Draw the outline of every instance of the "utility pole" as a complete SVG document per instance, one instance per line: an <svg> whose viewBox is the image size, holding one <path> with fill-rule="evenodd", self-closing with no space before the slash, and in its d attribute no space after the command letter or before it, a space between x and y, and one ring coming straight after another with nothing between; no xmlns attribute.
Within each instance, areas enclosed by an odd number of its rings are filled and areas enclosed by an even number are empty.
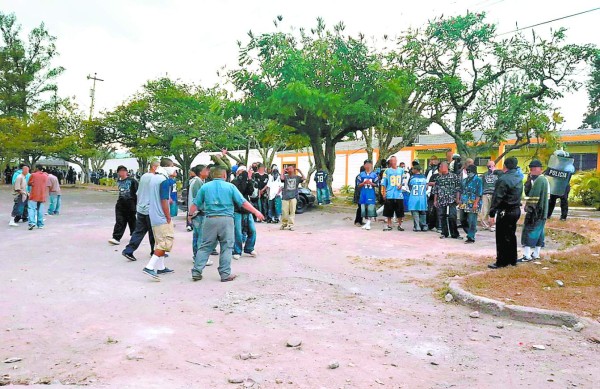
<svg viewBox="0 0 600 389"><path fill-rule="evenodd" d="M91 89L90 92L91 101L89 119L91 121L93 117L94 106L95 102L95 95L96 81L105 81L102 79L97 78L97 72L96 74L95 72L93 77L89 75L87 77L88 80L93 80L93 84Z"/></svg>

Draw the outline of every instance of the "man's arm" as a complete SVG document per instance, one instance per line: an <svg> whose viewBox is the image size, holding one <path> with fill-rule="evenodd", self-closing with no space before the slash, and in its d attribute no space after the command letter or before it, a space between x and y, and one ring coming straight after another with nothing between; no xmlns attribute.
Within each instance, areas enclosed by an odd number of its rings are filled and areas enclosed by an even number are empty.
<svg viewBox="0 0 600 389"><path fill-rule="evenodd" d="M159 194L161 202L161 207L164 214L168 223L171 223L170 206L170 187L169 180L167 179L160 183Z"/></svg>
<svg viewBox="0 0 600 389"><path fill-rule="evenodd" d="M498 208L501 204L503 199L506 195L507 189L507 184L502 180L498 180L496 184L490 208L489 216L494 218L498 210Z"/></svg>
<svg viewBox="0 0 600 389"><path fill-rule="evenodd" d="M253 207L251 203L247 201L246 201L242 204L242 208L243 208L251 213L255 216L256 216L257 220L262 221L265 219L264 215L254 207Z"/></svg>

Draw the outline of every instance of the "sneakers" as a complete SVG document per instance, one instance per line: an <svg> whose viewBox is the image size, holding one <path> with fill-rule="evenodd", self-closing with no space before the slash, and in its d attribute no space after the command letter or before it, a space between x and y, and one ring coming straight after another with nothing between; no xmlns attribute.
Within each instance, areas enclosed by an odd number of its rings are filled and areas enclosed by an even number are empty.
<svg viewBox="0 0 600 389"><path fill-rule="evenodd" d="M218 253L215 249L210 255L214 256L218 256L219 255L219 251Z"/></svg>
<svg viewBox="0 0 600 389"><path fill-rule="evenodd" d="M404 228L399 225L397 228L398 231L405 231Z"/></svg>
<svg viewBox="0 0 600 389"><path fill-rule="evenodd" d="M19 225L13 220L15 219L11 219L9 223L9 226L14 227L18 227Z"/></svg>
<svg viewBox="0 0 600 389"><path fill-rule="evenodd" d="M257 253L254 249L253 251L249 253L244 253L251 257L257 257Z"/></svg>
<svg viewBox="0 0 600 389"><path fill-rule="evenodd" d="M287 227L283 225L281 225L280 230L285 230Z"/></svg>
<svg viewBox="0 0 600 389"><path fill-rule="evenodd" d="M240 255L236 254L235 254L231 257L235 260L239 260L241 257Z"/></svg>
<svg viewBox="0 0 600 389"><path fill-rule="evenodd" d="M465 242L465 244L470 244L475 243L475 240L468 237L467 238Z"/></svg>
<svg viewBox="0 0 600 389"><path fill-rule="evenodd" d="M517 260L517 262L525 263L533 261L533 257L529 258L525 256L522 257Z"/></svg>
<svg viewBox="0 0 600 389"><path fill-rule="evenodd" d="M35 227L35 225L30 224L28 227L28 228L30 231L34 229Z"/></svg>
<svg viewBox="0 0 600 389"><path fill-rule="evenodd" d="M108 239L108 243L114 245L120 245L120 241L113 238L112 237L109 241Z"/></svg>
<svg viewBox="0 0 600 389"><path fill-rule="evenodd" d="M210 259L208 259L206 265L204 266L211 266L215 263Z"/></svg>
<svg viewBox="0 0 600 389"><path fill-rule="evenodd" d="M293 226L289 226L286 228L290 231L294 231L294 227Z"/></svg>
<svg viewBox="0 0 600 389"><path fill-rule="evenodd" d="M129 253L122 252L122 255L126 258L131 261L136 261L137 259L133 254L129 254Z"/></svg>
<svg viewBox="0 0 600 389"><path fill-rule="evenodd" d="M186 231L191 232L193 229L193 227L191 226L187 226L186 229Z"/></svg>
<svg viewBox="0 0 600 389"><path fill-rule="evenodd" d="M146 268L144 268L143 271L145 274L156 280L160 281L160 277L158 275L156 271Z"/></svg>
<svg viewBox="0 0 600 389"><path fill-rule="evenodd" d="M170 269L166 267L164 268L166 269L160 270L159 270L155 273L159 274L157 275L170 274L174 272L174 270Z"/></svg>
<svg viewBox="0 0 600 389"><path fill-rule="evenodd" d="M195 281L199 281L203 279L201 278L203 278L201 274L199 275L192 275L192 279L195 283Z"/></svg>
<svg viewBox="0 0 600 389"><path fill-rule="evenodd" d="M494 226L493 226L489 228L490 232L495 232L496 231L496 227Z"/></svg>
<svg viewBox="0 0 600 389"><path fill-rule="evenodd" d="M392 229L392 227L391 226L387 226L385 227L384 227L383 231L391 231Z"/></svg>

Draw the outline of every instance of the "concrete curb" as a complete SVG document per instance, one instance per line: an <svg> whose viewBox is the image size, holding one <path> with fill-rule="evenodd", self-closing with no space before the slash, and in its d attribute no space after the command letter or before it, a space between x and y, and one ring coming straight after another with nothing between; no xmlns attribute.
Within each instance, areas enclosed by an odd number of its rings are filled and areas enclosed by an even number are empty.
<svg viewBox="0 0 600 389"><path fill-rule="evenodd" d="M507 317L514 320L537 324L560 326L574 327L578 322L588 327L596 327L595 330L598 330L598 324L592 321L568 312L551 310L508 304L488 298L475 295L463 289L458 280L452 280L449 285L449 292L454 298L459 303L489 314L496 316Z"/></svg>

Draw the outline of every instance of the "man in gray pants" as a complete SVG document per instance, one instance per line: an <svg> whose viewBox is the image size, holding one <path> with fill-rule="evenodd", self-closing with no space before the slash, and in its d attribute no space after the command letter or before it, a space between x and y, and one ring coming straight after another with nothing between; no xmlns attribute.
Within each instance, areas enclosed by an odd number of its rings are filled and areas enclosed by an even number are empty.
<svg viewBox="0 0 600 389"><path fill-rule="evenodd" d="M233 248L235 240L234 229L234 206L236 205L249 211L260 221L264 220L264 216L247 201L233 184L226 182L227 171L220 167L214 167L211 173L212 181L203 185L196 196L189 212L193 214L199 209L203 211L205 216L202 228L202 239L194 259L194 266L192 270L192 280L197 281L202 280L202 272L211 254L216 247L217 243L220 243L219 272L222 282L232 281L237 277L231 273L231 264Z"/></svg>

